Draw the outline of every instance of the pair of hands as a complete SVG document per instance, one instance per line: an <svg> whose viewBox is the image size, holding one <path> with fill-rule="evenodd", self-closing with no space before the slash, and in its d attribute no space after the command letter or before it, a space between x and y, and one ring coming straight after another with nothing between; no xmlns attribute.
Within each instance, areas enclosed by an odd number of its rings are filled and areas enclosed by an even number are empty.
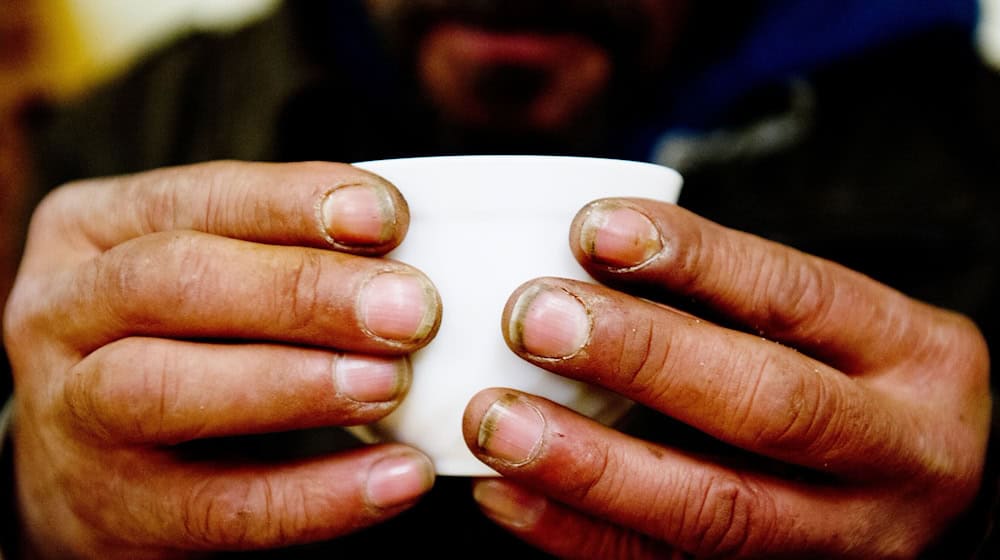
<svg viewBox="0 0 1000 560"><path fill-rule="evenodd" d="M440 318L440 302L424 275L402 263L379 258L403 240L408 224L405 200L390 184L345 165L214 163L73 184L53 192L36 211L18 279L5 313L5 339L17 385L15 451L18 499L27 539L43 556L170 557L193 551L249 549L328 539L386 519L411 505L433 485L433 467L419 451L395 443L279 465L187 462L174 445L210 437L373 422L390 412L404 397L410 374L406 355L430 341ZM474 496L489 517L528 542L555 555L642 558L675 555L776 555L913 556L971 501L979 486L989 422L988 357L982 337L967 319L917 302L837 265L708 222L674 206L645 199L595 202L571 224L571 248L586 269L609 287L550 278L531 281L513 295L503 317L508 345L523 358L561 375L605 386L738 448L810 476L785 476L722 457L703 456L618 433L538 397L501 389L485 390L468 403L463 428L471 451L505 477L475 482ZM658 295L691 298L745 331L722 327L651 300Z"/></svg>

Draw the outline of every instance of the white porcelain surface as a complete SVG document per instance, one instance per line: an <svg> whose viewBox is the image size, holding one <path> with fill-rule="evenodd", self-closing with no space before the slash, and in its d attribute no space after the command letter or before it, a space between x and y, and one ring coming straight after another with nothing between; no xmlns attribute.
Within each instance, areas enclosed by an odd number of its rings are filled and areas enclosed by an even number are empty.
<svg viewBox="0 0 1000 560"><path fill-rule="evenodd" d="M678 173L659 165L614 160L539 156L453 156L363 162L355 165L381 175L398 187L410 206L411 224L405 241L390 257L413 265L428 275L440 292L444 311L439 333L427 347L413 355L413 381L408 396L398 410L373 428L380 437L413 445L431 456L439 474L473 476L496 474L469 453L461 433L462 412L472 396L486 387L510 387L546 397L608 424L617 420L631 404L627 400L584 384L556 376L521 360L508 349L501 334L501 313L510 294L523 282L543 275L590 280L571 254L567 237L572 218L587 202L604 197L629 196L676 202L682 182Z"/></svg>

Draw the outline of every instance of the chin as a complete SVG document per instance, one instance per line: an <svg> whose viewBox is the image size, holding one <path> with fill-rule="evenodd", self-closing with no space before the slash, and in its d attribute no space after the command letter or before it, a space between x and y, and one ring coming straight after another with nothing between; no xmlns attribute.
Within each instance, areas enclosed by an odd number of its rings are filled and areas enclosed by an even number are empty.
<svg viewBox="0 0 1000 560"><path fill-rule="evenodd" d="M514 31L498 31L455 22L443 22L428 29L418 45L416 65L418 78L429 100L448 119L471 126L513 132L551 132L566 128L579 119L607 91L612 73L612 58L603 47L586 36L563 32L553 33Z"/></svg>

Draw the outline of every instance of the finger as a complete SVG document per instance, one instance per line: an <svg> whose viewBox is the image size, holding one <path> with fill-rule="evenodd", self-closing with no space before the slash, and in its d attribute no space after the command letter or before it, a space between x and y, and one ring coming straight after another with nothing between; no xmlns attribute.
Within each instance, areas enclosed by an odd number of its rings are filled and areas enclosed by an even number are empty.
<svg viewBox="0 0 1000 560"><path fill-rule="evenodd" d="M81 512L89 523L112 531L115 536L142 549L161 547L172 550L244 550L278 547L330 539L388 519L414 504L433 485L434 473L430 460L415 450L396 444L349 451L332 457L317 458L279 466L259 465L177 464L165 456L160 463L119 473L120 480L108 481L105 476L106 491L95 492L92 487L86 503L92 504ZM119 457L110 455L107 462L114 463ZM132 504L123 509L121 503Z"/></svg>
<svg viewBox="0 0 1000 560"><path fill-rule="evenodd" d="M559 558L626 559L631 560L681 558L681 553L674 551L642 534L581 514L526 488L504 479L487 479L474 482L474 498L488 517L524 541L539 549Z"/></svg>
<svg viewBox="0 0 1000 560"><path fill-rule="evenodd" d="M471 451L506 478L590 516L637 531L699 557L766 557L795 552L806 558L819 553L857 557L884 557L887 547L910 547L913 554L923 544L902 538L892 530L897 526L921 526L906 520L922 514L887 496L878 497L846 487L814 488L745 471L736 471L683 453L630 438L546 400L508 390L490 389L476 395L466 409L462 430Z"/></svg>
<svg viewBox="0 0 1000 560"><path fill-rule="evenodd" d="M515 292L504 311L504 333L509 346L522 357L555 373L597 384L634 399L724 441L762 455L847 476L873 478L905 472L923 472L932 446L920 448L918 441L934 440L934 430L921 430L925 422L914 411L816 361L783 346L673 312L668 308L603 287L569 280L545 279L527 283Z"/></svg>
<svg viewBox="0 0 1000 560"><path fill-rule="evenodd" d="M751 235L721 227L673 205L641 199L610 199L591 203L578 214L572 226L572 250L584 267L598 279L616 284L653 286L663 291L697 299L724 316L761 335L788 344L852 373L884 368L907 356L929 338L926 327L929 317L940 313L864 276L840 266Z"/></svg>
<svg viewBox="0 0 1000 560"><path fill-rule="evenodd" d="M201 438L283 431L333 425L355 425L373 422L392 411L399 404L409 386L410 372L407 358L388 358L336 353L324 350L271 345L221 345L161 339L127 338L100 348L74 367L64 385L60 416L74 429L113 444L172 444Z"/></svg>
<svg viewBox="0 0 1000 560"><path fill-rule="evenodd" d="M435 333L440 320L440 300L432 284L422 273L399 263L320 250L262 245L191 232L152 234L123 244L80 267L71 277L56 276L49 281L44 297L32 298L34 323L48 332L60 332L66 342L87 352L114 339L138 335L190 338L213 337L296 342L370 353L407 352L425 344Z"/></svg>
<svg viewBox="0 0 1000 560"><path fill-rule="evenodd" d="M384 179L349 165L316 162L289 164L215 162L190 166L163 169L140 174L83 181L58 189L46 198L34 216L31 238L40 250L27 252L49 262L65 264L93 256L125 241L158 231L191 230L262 243L309 246L365 254L384 254L396 246L405 235L409 222L408 205L396 189Z"/></svg>

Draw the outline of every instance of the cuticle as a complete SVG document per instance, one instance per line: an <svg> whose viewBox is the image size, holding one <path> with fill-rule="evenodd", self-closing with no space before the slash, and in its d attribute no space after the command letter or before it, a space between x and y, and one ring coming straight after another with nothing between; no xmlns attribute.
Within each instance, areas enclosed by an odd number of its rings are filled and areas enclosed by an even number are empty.
<svg viewBox="0 0 1000 560"><path fill-rule="evenodd" d="M314 210L316 221L320 235L327 243L336 248L346 248L348 246L336 240L329 232L323 216L323 206L333 193L343 188L353 186L363 186L363 183L357 182L346 182L337 184L328 189L319 197L314 205Z"/></svg>
<svg viewBox="0 0 1000 560"><path fill-rule="evenodd" d="M512 318L508 330L508 334L511 340L521 353L531 357L535 362L556 363L572 359L580 355L591 343L594 329L594 319L590 307L580 296L561 286L553 285L532 285L524 291L515 304L511 314ZM587 317L587 336L583 343L573 352L567 355L554 357L540 356L527 351L523 343L523 314L530 307L532 302L543 292L558 289L578 302L584 310Z"/></svg>
<svg viewBox="0 0 1000 560"><path fill-rule="evenodd" d="M325 191L314 206L315 214L320 234L328 244L338 249L355 249L376 248L390 241L393 237L398 225L395 203L388 189L383 186L360 181L351 181L337 184ZM380 217L382 218L382 227L379 233L378 243L357 245L343 243L335 239L328 231L323 216L323 205L335 191L350 187L367 187L375 190L378 201Z"/></svg>
<svg viewBox="0 0 1000 560"><path fill-rule="evenodd" d="M385 243L392 239L398 225L397 215L394 201L388 189L381 186L376 187L378 192L379 210L383 222L380 232L380 243Z"/></svg>
<svg viewBox="0 0 1000 560"><path fill-rule="evenodd" d="M547 437L547 419L536 406L515 394L507 393L495 401L487 408L477 433L477 445L481 452L488 453L486 449L491 439L497 432L498 415L494 412L494 406L509 410L516 405L524 405L540 418L543 426L542 435L529 452L525 460L514 462L496 458L492 459L514 467L524 466L537 458Z"/></svg>
<svg viewBox="0 0 1000 560"><path fill-rule="evenodd" d="M622 205L617 202L609 200L600 200L592 203L585 210L586 214L582 223L581 232L580 247L583 252L591 257L595 254L596 248L596 232L599 228L589 224L595 215L602 217L605 223L607 212Z"/></svg>
<svg viewBox="0 0 1000 560"><path fill-rule="evenodd" d="M512 319L508 326L508 335L512 343L522 352L527 354L523 341L524 328L523 324L524 314L544 288L539 285L531 285L522 291L515 303L511 313Z"/></svg>
<svg viewBox="0 0 1000 560"><path fill-rule="evenodd" d="M642 209L634 205L626 203L619 203L617 207L629 209L639 214L645 218L656 232L660 250L654 253L640 263L625 267L617 267L605 266L605 270L612 273L627 273L637 271L647 266L651 263L663 257L668 251L668 247L665 236L658 226L656 221L646 212Z"/></svg>

